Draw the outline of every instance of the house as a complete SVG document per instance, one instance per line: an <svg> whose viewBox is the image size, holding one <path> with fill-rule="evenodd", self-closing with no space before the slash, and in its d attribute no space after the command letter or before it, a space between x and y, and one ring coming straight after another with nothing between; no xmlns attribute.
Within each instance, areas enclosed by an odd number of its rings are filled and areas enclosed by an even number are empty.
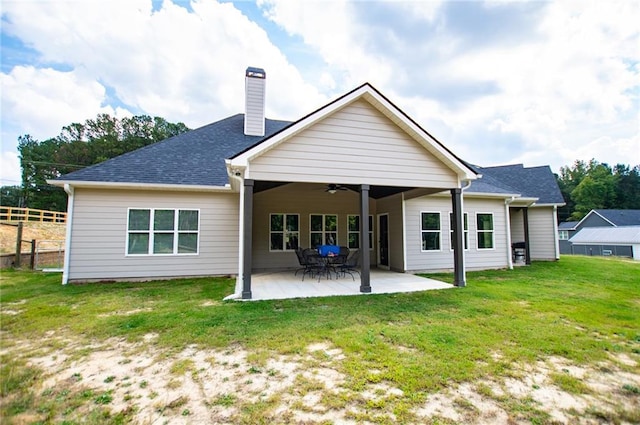
<svg viewBox="0 0 640 425"><path fill-rule="evenodd" d="M259 68L247 68L245 75L245 112L49 181L68 192L68 230L63 282L102 280L143 280L186 276L237 275L236 297L251 298L251 276L255 271L294 268L298 265L294 249L332 242L359 250L361 267L360 292L371 292L370 266L405 273L453 269L456 286L466 285L465 270L513 267L512 241L525 246L526 260L558 260L556 208L564 202L549 167L477 167L462 160L367 82L294 122L265 119L266 72Z"/></svg>
<svg viewBox="0 0 640 425"><path fill-rule="evenodd" d="M572 248L574 254L603 256L619 256L628 257L636 260L640 260L640 226L625 226L621 227L588 227L581 230L571 238Z"/></svg>
<svg viewBox="0 0 640 425"><path fill-rule="evenodd" d="M560 250L560 254L574 254L573 245L570 239L582 229L596 227L611 228L640 225L640 210L624 209L593 209L579 221L564 222L559 224L558 229L558 235Z"/></svg>

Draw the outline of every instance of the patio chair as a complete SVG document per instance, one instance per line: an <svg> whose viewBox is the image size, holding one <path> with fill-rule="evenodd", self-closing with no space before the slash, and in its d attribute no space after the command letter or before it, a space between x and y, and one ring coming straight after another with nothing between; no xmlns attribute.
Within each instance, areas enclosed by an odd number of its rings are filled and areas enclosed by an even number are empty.
<svg viewBox="0 0 640 425"><path fill-rule="evenodd" d="M340 246L338 251L335 255L327 256L326 261L328 268L335 273L337 278L340 273L339 267L346 263L349 256L350 251L348 247L344 246Z"/></svg>
<svg viewBox="0 0 640 425"><path fill-rule="evenodd" d="M299 247L295 251L300 267L295 271L294 276L297 276L298 271L304 271L308 268L308 263L303 254L303 249Z"/></svg>
<svg viewBox="0 0 640 425"><path fill-rule="evenodd" d="M309 274L313 277L318 276L318 279L322 273L326 271L326 267L324 261L319 255L317 251L311 248L307 248L302 251L303 260L305 264L305 266L302 277L303 282L305 275Z"/></svg>
<svg viewBox="0 0 640 425"><path fill-rule="evenodd" d="M351 275L352 279L355 280L353 273L358 273L359 276L361 274L357 269L359 261L360 251L358 250L352 253L346 260L346 261L337 267L337 270L344 275L345 277L347 273Z"/></svg>

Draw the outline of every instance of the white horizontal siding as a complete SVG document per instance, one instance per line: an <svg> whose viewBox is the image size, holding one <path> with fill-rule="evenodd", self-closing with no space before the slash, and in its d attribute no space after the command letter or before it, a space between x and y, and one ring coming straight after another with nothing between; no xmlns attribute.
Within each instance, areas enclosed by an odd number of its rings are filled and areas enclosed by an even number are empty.
<svg viewBox="0 0 640 425"><path fill-rule="evenodd" d="M349 190L345 191L338 191L334 194L325 193L326 185L293 183L255 194L254 199L253 231L252 252L254 270L262 270L297 267L298 262L295 252L290 251L280 252L270 252L270 213L276 213L299 214L300 232L299 245L304 248L309 247L310 241L309 230L311 214L338 214L338 245L347 246L347 215L360 215L360 194ZM375 201L370 199L370 214L375 217Z"/></svg>
<svg viewBox="0 0 640 425"><path fill-rule="evenodd" d="M446 196L426 196L405 201L407 271L427 271L452 270L454 266L450 237L450 222L449 215L452 211L451 198ZM507 244L504 202L500 200L490 200L468 199L463 200L463 211L468 214L469 244L469 249L465 251L465 264L467 270L500 268L507 267L507 256L510 252ZM441 228L441 249L437 251L421 251L421 212L439 212ZM494 249L477 249L477 232L476 213L493 213L494 227Z"/></svg>
<svg viewBox="0 0 640 425"><path fill-rule="evenodd" d="M359 100L338 111L251 161L249 170L251 178L258 180L306 182L324 182L331 175L331 181L346 184L364 184L448 188L456 187L458 183L456 174L403 131L389 119L363 100Z"/></svg>
<svg viewBox="0 0 640 425"><path fill-rule="evenodd" d="M554 230L554 222L556 219L553 207L533 207L528 210L529 233L530 241L530 254L532 260L554 260L557 258L555 249L557 236Z"/></svg>
<svg viewBox="0 0 640 425"><path fill-rule="evenodd" d="M74 215L72 221L69 280L143 279L167 277L236 274L238 265L238 194L227 194L129 191L76 189L75 193ZM199 253L195 255L126 256L127 226L127 212L129 208L200 209Z"/></svg>

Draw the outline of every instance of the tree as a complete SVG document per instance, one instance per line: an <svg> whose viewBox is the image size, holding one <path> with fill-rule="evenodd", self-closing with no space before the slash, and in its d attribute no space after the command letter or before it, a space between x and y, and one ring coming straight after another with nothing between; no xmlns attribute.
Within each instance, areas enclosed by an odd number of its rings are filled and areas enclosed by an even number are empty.
<svg viewBox="0 0 640 425"><path fill-rule="evenodd" d="M592 158L588 163L578 160L572 166L561 167L560 175L556 176L561 191L566 202L565 207L559 209L558 217L559 221L574 220L580 220L592 209L632 209L640 208L640 164L632 168L623 164L618 164L613 168Z"/></svg>
<svg viewBox="0 0 640 425"><path fill-rule="evenodd" d="M22 194L22 187L15 185L13 186L4 186L0 187L0 205L4 206L13 207L24 207L24 202Z"/></svg>
<svg viewBox="0 0 640 425"><path fill-rule="evenodd" d="M631 170L629 166L618 164L614 169L614 175L617 181L616 188L616 196L618 208L623 209L640 209L640 165L636 165Z"/></svg>
<svg viewBox="0 0 640 425"><path fill-rule="evenodd" d="M571 194L576 187L577 187L587 174L587 165L584 161L576 160L572 166L563 166L560 170L560 176L556 176L560 190L565 201L565 206L558 209L558 218L560 222L569 220L575 208L575 201L572 199Z"/></svg>
<svg viewBox="0 0 640 425"><path fill-rule="evenodd" d="M84 124L74 123L63 127L60 134L53 138L38 142L29 135L20 136L18 146L22 171L22 187L25 206L58 211L66 211L66 193L60 188L47 185L46 180L89 166L159 141L185 132L189 130L184 123L171 123L160 117L137 116L120 119L104 114L99 114L96 118L87 120Z"/></svg>

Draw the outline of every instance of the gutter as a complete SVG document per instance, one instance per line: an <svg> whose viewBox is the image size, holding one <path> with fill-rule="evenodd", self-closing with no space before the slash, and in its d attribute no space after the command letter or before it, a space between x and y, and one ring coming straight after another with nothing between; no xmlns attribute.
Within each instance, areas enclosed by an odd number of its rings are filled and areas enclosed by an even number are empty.
<svg viewBox="0 0 640 425"><path fill-rule="evenodd" d="M142 183L112 182L83 181L63 180L47 180L47 184L59 187L65 187L68 185L77 188L114 189L135 190L147 190L191 192L234 192L228 185L222 186L192 185L170 184Z"/></svg>
<svg viewBox="0 0 640 425"><path fill-rule="evenodd" d="M232 167L230 161L227 159L227 171L230 183L230 190L240 192L239 199L239 212L238 216L239 224L239 233L238 270L234 292L234 293L224 297L223 301L238 299L242 299L242 287L244 279L244 235L245 231L244 226L244 212L245 208L244 199L244 195L245 191L244 186L244 174L246 169L243 167Z"/></svg>

